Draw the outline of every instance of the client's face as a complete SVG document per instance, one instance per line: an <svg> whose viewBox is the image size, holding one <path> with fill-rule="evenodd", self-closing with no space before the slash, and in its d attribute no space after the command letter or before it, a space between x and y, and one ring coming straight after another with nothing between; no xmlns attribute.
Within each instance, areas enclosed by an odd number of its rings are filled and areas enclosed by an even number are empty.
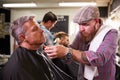
<svg viewBox="0 0 120 80"><path fill-rule="evenodd" d="M25 31L25 40L28 44L33 45L37 45L39 46L46 41L45 40L43 33L43 30L40 29L37 23L33 20L30 20L24 23Z"/></svg>

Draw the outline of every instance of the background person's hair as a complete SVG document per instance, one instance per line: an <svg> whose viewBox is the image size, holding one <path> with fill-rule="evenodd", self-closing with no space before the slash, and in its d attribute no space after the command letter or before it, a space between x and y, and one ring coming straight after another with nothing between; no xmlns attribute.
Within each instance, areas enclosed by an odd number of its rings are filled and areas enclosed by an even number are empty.
<svg viewBox="0 0 120 80"><path fill-rule="evenodd" d="M60 31L62 32L59 32L55 34L55 38L60 38L60 39L70 35L67 34L67 33Z"/></svg>
<svg viewBox="0 0 120 80"><path fill-rule="evenodd" d="M46 23L46 22L50 21L49 20L53 22L57 21L57 17L54 13L50 12L47 12L44 16L42 21Z"/></svg>
<svg viewBox="0 0 120 80"><path fill-rule="evenodd" d="M23 34L24 36L25 32L23 26L24 23L29 20L34 18L34 16L23 16L19 18L12 22L10 28L10 32L13 37L14 37L18 44L18 46L21 42L18 37L20 34Z"/></svg>

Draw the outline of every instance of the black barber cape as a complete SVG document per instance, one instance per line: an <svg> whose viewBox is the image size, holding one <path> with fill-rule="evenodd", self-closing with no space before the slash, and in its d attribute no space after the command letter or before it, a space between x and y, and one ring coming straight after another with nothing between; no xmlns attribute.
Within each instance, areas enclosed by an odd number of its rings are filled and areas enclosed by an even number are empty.
<svg viewBox="0 0 120 80"><path fill-rule="evenodd" d="M37 54L36 51L32 50L28 50L28 49L22 47L18 47L11 56L10 58L1 71L0 78L0 80L71 80L73 79L57 67L54 64L51 60L41 53Z"/></svg>

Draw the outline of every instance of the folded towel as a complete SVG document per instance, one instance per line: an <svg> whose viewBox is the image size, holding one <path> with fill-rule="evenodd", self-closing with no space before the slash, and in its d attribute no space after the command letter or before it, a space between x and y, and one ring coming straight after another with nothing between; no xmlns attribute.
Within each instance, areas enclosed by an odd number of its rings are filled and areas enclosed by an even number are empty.
<svg viewBox="0 0 120 80"><path fill-rule="evenodd" d="M85 65L84 77L89 80L94 80L92 79L96 76L98 76L98 71L97 67Z"/></svg>

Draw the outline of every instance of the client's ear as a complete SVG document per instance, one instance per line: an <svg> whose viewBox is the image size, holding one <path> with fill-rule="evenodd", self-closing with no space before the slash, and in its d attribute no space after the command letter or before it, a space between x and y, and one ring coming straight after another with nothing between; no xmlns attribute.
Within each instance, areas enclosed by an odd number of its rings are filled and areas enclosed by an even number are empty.
<svg viewBox="0 0 120 80"><path fill-rule="evenodd" d="M23 42L25 38L26 37L22 34L21 33L18 37L18 39L21 41L19 42Z"/></svg>
<svg viewBox="0 0 120 80"><path fill-rule="evenodd" d="M97 23L98 21L99 23L99 19L95 19Z"/></svg>

